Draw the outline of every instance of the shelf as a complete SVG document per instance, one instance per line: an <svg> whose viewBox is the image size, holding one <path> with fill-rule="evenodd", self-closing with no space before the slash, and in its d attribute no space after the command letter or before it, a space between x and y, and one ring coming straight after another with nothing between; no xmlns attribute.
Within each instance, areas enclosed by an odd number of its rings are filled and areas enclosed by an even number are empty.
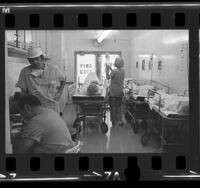
<svg viewBox="0 0 200 188"><path fill-rule="evenodd" d="M27 50L26 50L19 48L14 47L9 45L7 49L8 49L8 56L11 57L26 58L27 58Z"/></svg>
<svg viewBox="0 0 200 188"><path fill-rule="evenodd" d="M15 47L10 45L8 45L8 57L14 57L23 58L27 59L28 58L28 54L27 50L20 48ZM44 61L47 61L51 59L48 57L44 57Z"/></svg>

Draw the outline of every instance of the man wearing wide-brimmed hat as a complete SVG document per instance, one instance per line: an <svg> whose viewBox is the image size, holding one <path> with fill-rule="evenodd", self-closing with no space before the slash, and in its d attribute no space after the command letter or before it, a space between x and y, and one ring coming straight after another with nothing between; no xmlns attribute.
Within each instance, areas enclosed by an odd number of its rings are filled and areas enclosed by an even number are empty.
<svg viewBox="0 0 200 188"><path fill-rule="evenodd" d="M27 57L30 64L30 65L22 69L20 73L19 79L16 85L16 87L22 88L21 89L21 91L22 95L27 94L33 94L39 98L43 106L51 109L59 113L61 112L59 105L59 101L63 92L64 87L66 79L66 77L60 72L58 68L51 64L45 63L45 58L43 53L42 52L40 47L32 47L28 49L28 57Z"/></svg>

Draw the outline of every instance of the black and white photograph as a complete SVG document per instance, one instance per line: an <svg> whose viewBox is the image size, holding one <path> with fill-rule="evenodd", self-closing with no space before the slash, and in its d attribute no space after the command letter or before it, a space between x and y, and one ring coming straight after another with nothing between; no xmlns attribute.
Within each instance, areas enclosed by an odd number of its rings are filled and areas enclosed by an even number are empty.
<svg viewBox="0 0 200 188"><path fill-rule="evenodd" d="M22 154L33 153L47 154L94 153L168 153L180 151L188 151L189 147L189 69L189 30L157 30L152 30L5 30L5 83L6 103L5 144L6 154Z"/></svg>

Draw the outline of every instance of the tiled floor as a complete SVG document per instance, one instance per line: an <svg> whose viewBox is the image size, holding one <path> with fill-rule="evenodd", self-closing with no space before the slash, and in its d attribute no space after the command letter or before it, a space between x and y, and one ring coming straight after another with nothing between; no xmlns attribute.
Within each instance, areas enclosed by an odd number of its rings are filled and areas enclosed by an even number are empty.
<svg viewBox="0 0 200 188"><path fill-rule="evenodd" d="M95 127L99 127L97 123L93 124L93 129L92 128L88 128L87 132L82 132L82 133L79 139L81 140L83 144L81 148L81 153L155 153L159 152L159 149L156 144L153 140L150 141L148 146L144 147L141 143L141 136L144 131L141 128L138 134L134 133L132 128L129 123L127 123L124 119L125 125L122 127L114 127L114 129L110 126L112 126L111 123L109 119L109 111L107 114L106 122L108 126L109 129L107 134L105 135L100 132L100 130L94 129ZM72 129L73 122L76 116L76 112L75 108L72 104L68 104L63 114L63 118L71 131Z"/></svg>
<svg viewBox="0 0 200 188"><path fill-rule="evenodd" d="M133 130L129 124L125 124L125 126L121 127L115 127L115 128L111 130L110 134L104 135L100 132L89 132L83 133L83 134L80 139L83 143L83 145L81 151L83 153L155 153L159 152L159 150L155 143L154 144L153 140L149 142L149 146L143 147L140 140L143 132L141 129L138 134L134 134Z"/></svg>

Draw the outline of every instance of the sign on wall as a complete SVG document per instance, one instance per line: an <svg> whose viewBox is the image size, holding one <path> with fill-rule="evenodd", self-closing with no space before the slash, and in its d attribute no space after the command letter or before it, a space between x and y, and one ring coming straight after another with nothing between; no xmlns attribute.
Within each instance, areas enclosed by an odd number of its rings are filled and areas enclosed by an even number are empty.
<svg viewBox="0 0 200 188"><path fill-rule="evenodd" d="M95 58L96 58L94 54L90 54L80 55L78 53L77 58L77 79L79 83L83 83L87 75L91 72L95 72L96 70L95 62Z"/></svg>

